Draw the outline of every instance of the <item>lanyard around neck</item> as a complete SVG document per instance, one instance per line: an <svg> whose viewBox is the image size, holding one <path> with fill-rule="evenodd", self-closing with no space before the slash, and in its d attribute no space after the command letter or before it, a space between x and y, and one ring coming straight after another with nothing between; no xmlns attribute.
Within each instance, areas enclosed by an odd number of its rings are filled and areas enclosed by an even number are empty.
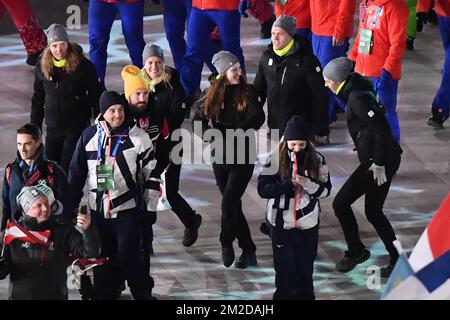
<svg viewBox="0 0 450 320"><path fill-rule="evenodd" d="M109 158L113 161L115 160L117 153L119 147L122 142L122 137L125 137L121 135L119 135L115 145L113 149L113 152L109 154ZM98 142L97 159L100 163L101 159L102 141L102 129L100 126L98 133ZM106 159L106 154L105 157Z"/></svg>

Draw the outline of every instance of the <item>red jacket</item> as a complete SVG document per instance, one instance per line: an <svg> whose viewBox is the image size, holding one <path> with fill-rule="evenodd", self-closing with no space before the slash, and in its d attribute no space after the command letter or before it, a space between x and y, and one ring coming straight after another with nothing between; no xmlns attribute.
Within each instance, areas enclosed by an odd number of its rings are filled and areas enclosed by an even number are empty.
<svg viewBox="0 0 450 320"><path fill-rule="evenodd" d="M435 9L437 14L444 17L450 18L450 1L448 0L435 0ZM424 12L428 13L431 7L431 4L432 0L418 0L418 3L416 12Z"/></svg>
<svg viewBox="0 0 450 320"><path fill-rule="evenodd" d="M282 6L279 2L275 2L275 12L276 18L283 14L295 17L296 19L296 28L304 28L311 29L311 14L309 6L309 0L288 0L285 6Z"/></svg>
<svg viewBox="0 0 450 320"><path fill-rule="evenodd" d="M388 71L396 81L401 78L401 63L406 47L407 22L409 13L405 0L362 0L360 6L359 29L354 44L353 49L349 55L349 59L356 62L355 71L364 76L371 77L380 77L382 69ZM362 28L373 29L373 44L370 55L358 53L358 49L361 30ZM379 13L375 26L372 26L378 11ZM367 2L367 9L363 8ZM362 13L365 13L363 18Z"/></svg>
<svg viewBox="0 0 450 320"><path fill-rule="evenodd" d="M316 35L325 36L334 36L339 39L342 40L347 37L351 37L353 35L354 15L356 4L356 0L310 0L310 6L312 26L312 33Z"/></svg>
<svg viewBox="0 0 450 320"><path fill-rule="evenodd" d="M239 6L240 0L192 0L192 7L194 7L201 10L237 10Z"/></svg>

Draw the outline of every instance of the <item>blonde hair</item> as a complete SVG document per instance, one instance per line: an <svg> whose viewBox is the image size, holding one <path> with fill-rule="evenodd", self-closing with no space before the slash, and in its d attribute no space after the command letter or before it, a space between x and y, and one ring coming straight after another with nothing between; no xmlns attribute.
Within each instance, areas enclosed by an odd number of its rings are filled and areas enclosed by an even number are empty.
<svg viewBox="0 0 450 320"><path fill-rule="evenodd" d="M66 63L64 69L69 74L75 72L79 65L83 56L81 52L75 48L71 43L68 43L68 46L66 58ZM46 47L44 51L40 62L42 74L46 80L51 81L54 68L53 62L52 60L53 56L51 52L50 47Z"/></svg>

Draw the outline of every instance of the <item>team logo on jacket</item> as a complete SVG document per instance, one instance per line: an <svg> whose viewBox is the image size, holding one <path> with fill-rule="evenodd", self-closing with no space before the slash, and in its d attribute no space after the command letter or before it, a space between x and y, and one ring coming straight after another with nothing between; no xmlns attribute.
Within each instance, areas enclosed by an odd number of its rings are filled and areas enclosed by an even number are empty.
<svg viewBox="0 0 450 320"><path fill-rule="evenodd" d="M149 127L149 121L147 117L141 117L139 120L139 127L145 131L147 132L147 131Z"/></svg>

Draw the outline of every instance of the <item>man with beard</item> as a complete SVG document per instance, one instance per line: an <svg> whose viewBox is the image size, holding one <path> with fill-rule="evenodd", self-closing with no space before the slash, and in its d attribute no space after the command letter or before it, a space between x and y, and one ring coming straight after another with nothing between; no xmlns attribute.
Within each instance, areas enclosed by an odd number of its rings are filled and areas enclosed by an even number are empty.
<svg viewBox="0 0 450 320"><path fill-rule="evenodd" d="M174 93L169 92L179 88L183 92L181 85L174 83L177 78L174 68L164 67L160 70L165 75L158 75L165 79L171 79L171 81L163 81L152 87L149 98L148 83L152 83L151 72L141 70L135 66L129 65L122 70L122 77L124 81L125 97L129 103L130 110L138 125L147 132L155 145L156 152L157 166L159 173L164 172L166 197L171 209L179 218L185 228L183 239L183 245L187 247L191 246L197 241L198 231L202 221L201 216L195 212L178 192L181 164L176 164L171 161L171 151L175 144L169 139L170 133L180 127L179 119L182 109L176 104L184 99L174 98ZM163 59L161 48L150 44L144 51L144 61L155 59ZM153 252L151 243L154 234L149 234L149 251Z"/></svg>

